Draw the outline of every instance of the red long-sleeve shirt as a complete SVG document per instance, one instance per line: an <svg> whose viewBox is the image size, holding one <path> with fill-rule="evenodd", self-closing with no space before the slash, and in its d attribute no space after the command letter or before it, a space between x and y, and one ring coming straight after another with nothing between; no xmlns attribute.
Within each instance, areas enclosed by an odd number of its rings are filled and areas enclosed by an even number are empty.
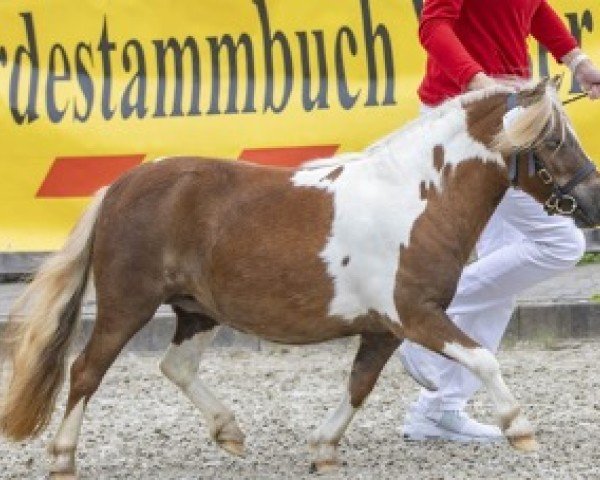
<svg viewBox="0 0 600 480"><path fill-rule="evenodd" d="M531 34L559 60L577 46L577 42L567 29L560 18L548 4L546 0L425 0L419 28L419 38L428 54L426 74L418 90L419 96L424 104L435 105L464 91L468 83L477 72L484 72L490 75L516 75L529 78L530 72L527 51L526 39Z"/></svg>

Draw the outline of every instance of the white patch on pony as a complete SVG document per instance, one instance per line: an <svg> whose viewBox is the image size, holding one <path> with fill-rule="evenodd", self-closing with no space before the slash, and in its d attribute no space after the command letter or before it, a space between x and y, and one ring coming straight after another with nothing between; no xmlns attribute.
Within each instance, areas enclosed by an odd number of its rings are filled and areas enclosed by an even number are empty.
<svg viewBox="0 0 600 480"><path fill-rule="evenodd" d="M74 462L74 451L77 445L84 414L85 404L85 398L82 398L63 421L52 444L51 453L52 457L51 462L51 472L69 472L74 471L75 467Z"/></svg>
<svg viewBox="0 0 600 480"><path fill-rule="evenodd" d="M472 348L465 347L458 343L445 343L442 352L452 358L457 360L472 370L481 377L484 381L495 375L499 370L499 366L497 361L493 354L488 350L482 347Z"/></svg>
<svg viewBox="0 0 600 480"><path fill-rule="evenodd" d="M71 411L68 416L64 419L54 440L53 445L55 448L62 449L73 448L76 446L83 418L85 403L85 398L82 398Z"/></svg>
<svg viewBox="0 0 600 480"><path fill-rule="evenodd" d="M534 428L526 417L520 412L519 413L516 418L512 421L508 427L503 433L508 437L524 437L529 436L534 434Z"/></svg>
<svg viewBox="0 0 600 480"><path fill-rule="evenodd" d="M402 129L386 137L359 154L346 155L312 163L296 172L292 178L293 186L304 188L319 188L332 194L334 215L330 236L320 255L334 284L334 296L329 305L329 315L338 316L350 321L372 310L396 322L400 321L394 301L394 292L401 245L408 246L411 231L415 222L425 209L427 202L420 198L421 183L432 184L440 190L442 173L435 168L433 158L434 146L441 145L444 149L444 163L453 167L468 159L478 158L503 165L501 156L473 139L467 132L466 113L459 98L455 99L412 122ZM344 166L341 174L333 179L325 177L339 166Z"/></svg>
<svg viewBox="0 0 600 480"><path fill-rule="evenodd" d="M336 408L326 419L311 436L309 440L309 444L314 447L321 445L336 445L344 433L357 410L351 405L349 393L346 392L341 402Z"/></svg>
<svg viewBox="0 0 600 480"><path fill-rule="evenodd" d="M498 362L493 354L485 348L468 348L454 342L445 344L442 352L472 370L478 376L485 386L494 404L498 417L504 420L509 419L519 410L519 406L502 378ZM512 421L504 433L510 437L526 436L532 434L535 430L521 412Z"/></svg>
<svg viewBox="0 0 600 480"><path fill-rule="evenodd" d="M343 153L330 158L311 160L304 163L300 165L299 169L316 169L325 167L336 166L340 165L340 163L345 163L354 161L362 159L363 155L360 153L348 152L350 153Z"/></svg>
<svg viewBox="0 0 600 480"><path fill-rule="evenodd" d="M206 418L211 435L214 439L226 424L231 423L235 424L234 415L212 392L198 376L199 366L201 356L211 343L216 333L217 329L195 334L192 338L184 340L180 345L170 344L164 356L160 362L160 369L167 378L177 385Z"/></svg>

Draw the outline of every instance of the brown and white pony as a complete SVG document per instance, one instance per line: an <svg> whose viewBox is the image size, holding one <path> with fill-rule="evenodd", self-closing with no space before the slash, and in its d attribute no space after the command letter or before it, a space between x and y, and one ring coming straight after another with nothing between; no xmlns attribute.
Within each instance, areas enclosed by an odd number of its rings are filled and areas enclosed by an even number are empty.
<svg viewBox="0 0 600 480"><path fill-rule="evenodd" d="M534 431L503 380L495 356L464 334L444 314L455 292L459 275L478 237L509 184L507 166L514 151L532 150L559 186L566 184L589 159L584 154L562 109L553 84L545 81L524 87L517 93L503 86L457 97L360 153L318 162L297 170L269 168L245 163L196 158L174 158L138 167L98 193L61 250L46 262L11 312L18 329L12 339L12 374L0 420L1 432L17 441L40 433L49 421L64 376L66 356L89 276L93 275L97 298L97 320L88 344L72 365L66 415L51 446L53 478L75 477L75 452L84 410L108 369L127 341L151 319L159 304L171 304L177 316L177 331L160 365L162 372L180 387L205 416L213 439L229 453L242 454L244 438L231 410L222 404L197 376L200 357L220 324L276 342L305 344L358 334L362 338L351 372L347 394L310 439L317 469L336 464L336 447L353 416L372 389L385 363L404 337L459 362L479 376L492 399L502 429L511 444L521 450L535 449ZM589 226L599 222L600 177L595 171L579 180L570 193L577 202L576 214ZM544 202L552 192L537 176L529 177L522 162L521 187Z"/></svg>

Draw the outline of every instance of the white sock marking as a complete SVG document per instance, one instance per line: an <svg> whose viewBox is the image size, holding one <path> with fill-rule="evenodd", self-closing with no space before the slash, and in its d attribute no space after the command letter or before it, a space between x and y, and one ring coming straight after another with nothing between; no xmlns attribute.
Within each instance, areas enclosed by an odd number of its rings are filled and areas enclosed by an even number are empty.
<svg viewBox="0 0 600 480"><path fill-rule="evenodd" d="M336 445L344 433L357 410L351 405L349 393L346 392L341 402L336 408L326 419L311 436L309 442L314 445L321 444L327 444Z"/></svg>
<svg viewBox="0 0 600 480"><path fill-rule="evenodd" d="M499 365L494 355L488 350L484 348L467 348L457 343L448 343L444 345L443 353L456 360L468 368L479 377L485 386L495 406L497 414L501 418L507 418L519 408L518 404L502 378ZM518 415L523 418L518 423L520 426L518 431L525 430L529 427L528 433L534 432L529 423L522 414Z"/></svg>
<svg viewBox="0 0 600 480"><path fill-rule="evenodd" d="M75 470L74 459L74 451L77 446L85 408L85 398L82 398L76 405L62 422L56 435L52 443L51 453L51 471L56 472L70 472ZM53 449L57 453L52 453Z"/></svg>
<svg viewBox="0 0 600 480"><path fill-rule="evenodd" d="M207 420L211 434L215 434L224 425L233 419L233 413L219 401L209 388L203 383L198 374L200 358L205 350L210 344L217 329L206 332L200 332L190 339L184 340L180 345L170 344L160 364L160 368L167 378L174 382L199 409Z"/></svg>

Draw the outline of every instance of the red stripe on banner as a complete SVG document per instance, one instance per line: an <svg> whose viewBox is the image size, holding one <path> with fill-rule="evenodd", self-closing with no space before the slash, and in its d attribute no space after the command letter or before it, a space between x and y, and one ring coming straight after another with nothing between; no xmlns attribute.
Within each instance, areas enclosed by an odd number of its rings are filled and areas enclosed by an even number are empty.
<svg viewBox="0 0 600 480"><path fill-rule="evenodd" d="M261 164L270 165L293 167L310 160L321 158L327 158L333 156L339 147L339 145L317 145L313 146L281 147L244 149L239 156L239 159Z"/></svg>
<svg viewBox="0 0 600 480"><path fill-rule="evenodd" d="M111 184L123 173L141 163L146 154L129 155L85 156L57 157L51 167L37 193L35 197L42 198L73 197L85 197L94 194L99 188Z"/></svg>

